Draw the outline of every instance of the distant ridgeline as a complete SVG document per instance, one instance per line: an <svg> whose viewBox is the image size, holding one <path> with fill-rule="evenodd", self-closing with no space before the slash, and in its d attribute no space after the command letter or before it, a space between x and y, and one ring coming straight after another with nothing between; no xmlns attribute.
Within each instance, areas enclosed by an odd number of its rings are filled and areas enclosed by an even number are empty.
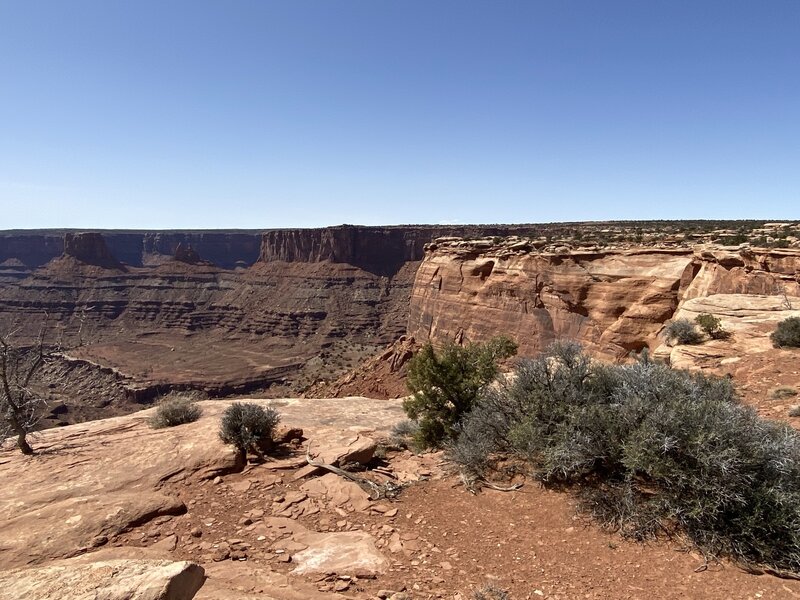
<svg viewBox="0 0 800 600"><path fill-rule="evenodd" d="M313 262L327 261L351 264L372 272L391 275L405 262L422 260L425 244L439 237L473 238L516 235L552 242L606 245L625 243L687 243L710 242L732 245L748 242L769 247L786 247L798 242L800 225L759 221L633 221L623 222L562 223L506 225L416 225L377 227L346 225L313 229L128 231L122 230L0 230L0 264L37 268L66 253L79 253L75 258L89 262L115 262L134 267L156 265L172 258L185 259L187 255L225 269L251 266L258 261ZM92 245L99 253L104 242L108 255L92 256Z"/></svg>

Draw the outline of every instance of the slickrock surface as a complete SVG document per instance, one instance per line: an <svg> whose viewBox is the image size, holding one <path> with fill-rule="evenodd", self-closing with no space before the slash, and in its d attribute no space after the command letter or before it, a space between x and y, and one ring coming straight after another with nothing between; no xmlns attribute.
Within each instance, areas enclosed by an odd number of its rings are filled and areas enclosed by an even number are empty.
<svg viewBox="0 0 800 600"><path fill-rule="evenodd" d="M197 423L151 431L145 421L149 412L42 432L33 442L40 454L28 459L7 448L0 452L0 524L0 598L86 599L91 589L103 600L189 599L202 567L207 579L194 598L209 600L437 599L469 600L472 591L489 582L509 591L512 598L594 599L709 598L788 598L800 596L800 582L748 574L725 562L698 573L703 557L683 551L677 542L638 544L601 531L577 515L570 495L543 489L531 482L510 494L487 490L475 496L466 491L456 475L446 474L441 454L418 455L381 444L382 452L372 457L376 445L403 416L398 402L352 398L333 400L279 400L258 402L275 406L282 416L284 444L270 460L235 470L229 451L216 440L216 428L227 401L202 402L204 414ZM380 483L406 484L397 496L373 500L357 483L333 473L306 471L305 455L310 441L312 455L343 464L358 458L369 463L350 473ZM142 514L154 497L184 508L182 514ZM42 504L54 504L53 515L42 513ZM62 560L61 555L84 551L82 556ZM121 495L129 508L119 510Z"/></svg>
<svg viewBox="0 0 800 600"><path fill-rule="evenodd" d="M31 442L39 454L29 459L7 448L0 455L0 476L5 483L0 490L0 566L6 568L37 564L49 559L69 557L97 545L135 525L146 523L158 517L186 513L186 504L164 487L167 482L180 482L196 479L206 480L239 468L233 448L222 443L217 436L220 415L229 401L202 402L204 414L200 421L165 430L153 430L147 423L153 409L132 415L50 430L37 435ZM340 459L352 460L374 450L374 442L363 433L389 427L403 417L399 405L376 401L345 399L314 402L313 408L294 400L274 401L286 422L305 428L326 461L334 464ZM305 458L301 455L294 463L305 466Z"/></svg>

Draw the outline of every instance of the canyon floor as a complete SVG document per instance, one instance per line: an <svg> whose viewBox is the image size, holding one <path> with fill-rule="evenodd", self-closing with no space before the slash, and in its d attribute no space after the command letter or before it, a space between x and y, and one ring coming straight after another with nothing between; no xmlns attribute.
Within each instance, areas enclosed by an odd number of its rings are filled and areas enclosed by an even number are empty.
<svg viewBox="0 0 800 600"><path fill-rule="evenodd" d="M234 452L216 438L219 417L229 401L205 401L200 421L160 431L148 426L150 411L45 431L33 438L38 454L29 459L6 447L0 454L0 508L7 517L0 525L0 598L93 598L98 597L232 599L371 598L471 600L473 591L489 583L507 591L512 598L800 598L800 581L749 573L730 563L709 563L674 539L641 545L600 529L579 514L569 493L547 490L530 480L518 491L469 493L439 453L418 455L402 449L372 455L403 415L399 401L346 398L259 400L280 412L286 430L289 441L266 463L238 465ZM398 496L374 500L356 483L306 464L308 445L312 455L328 463L367 463L355 476L403 486ZM797 366L759 384L764 387L799 385ZM758 406L763 414L786 418L784 407L772 402ZM754 374L775 356L747 360ZM784 364L797 365L798 351L783 353Z"/></svg>

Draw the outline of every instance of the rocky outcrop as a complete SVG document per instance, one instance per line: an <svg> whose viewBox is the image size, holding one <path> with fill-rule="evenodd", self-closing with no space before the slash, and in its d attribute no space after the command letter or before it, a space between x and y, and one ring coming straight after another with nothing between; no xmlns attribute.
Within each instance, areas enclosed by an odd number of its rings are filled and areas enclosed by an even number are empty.
<svg viewBox="0 0 800 600"><path fill-rule="evenodd" d="M78 559L65 560L43 567L0 572L0 600L18 600L22 598L42 600L191 600L204 583L204 569L198 565L190 562L138 558L104 559L93 560L82 557Z"/></svg>
<svg viewBox="0 0 800 600"><path fill-rule="evenodd" d="M406 383L408 361L414 356L419 347L414 337L401 336L398 340L353 370L331 382L322 381L312 386L304 393L304 397L315 398L361 396L384 399L405 397L409 393Z"/></svg>
<svg viewBox="0 0 800 600"><path fill-rule="evenodd" d="M72 258L83 264L99 266L109 268L121 268L121 265L111 252L108 247L103 236L99 233L67 233L64 238L64 256Z"/></svg>
<svg viewBox="0 0 800 600"><path fill-rule="evenodd" d="M662 343L657 334L685 300L719 294L741 294L796 295L800 252L796 250L728 249L710 247L598 249L549 248L538 250L526 240L509 240L498 244L490 240L467 241L449 240L431 244L417 273L411 299L408 333L419 340L483 341L502 332L517 340L522 355L535 355L556 339L579 340L593 355L617 359L644 348L654 349Z"/></svg>
<svg viewBox="0 0 800 600"><path fill-rule="evenodd" d="M260 258L261 262L328 262L349 264L374 274L389 276L395 275L404 264L422 260L425 244L438 237L455 235L466 236L501 236L532 230L531 226L468 226L452 227L418 226L374 227L343 225L318 229L287 229L267 231L264 235Z"/></svg>
<svg viewBox="0 0 800 600"><path fill-rule="evenodd" d="M25 460L9 448L4 452L0 467L5 484L0 491L0 540L0 563L6 568L40 564L47 560L67 558L86 551L136 524L145 523L160 516L185 513L186 507L179 498L164 494L160 489L164 481L192 477L211 477L240 468L235 450L218 440L216 419L204 420L167 431L150 429L147 412L128 417L121 417L50 430L39 436L33 444L39 454L33 461Z"/></svg>
<svg viewBox="0 0 800 600"><path fill-rule="evenodd" d="M214 479L218 475L243 468L233 447L222 444L217 434L221 414L230 403L225 401L200 402L203 413L200 421L171 428L154 430L147 424L153 409L126 416L48 430L38 435L32 443L38 454L32 458L25 457L7 444L0 452L0 476L4 482L0 490L0 569L21 568L81 554L131 528L164 516L186 513L187 507L180 498L164 490L166 483ZM285 400L274 404L286 424L303 429L305 435L314 440L314 452L328 462L335 462L376 446L366 434L376 430L385 432L404 416L398 403L360 399L342 400ZM298 464L306 465L303 457Z"/></svg>

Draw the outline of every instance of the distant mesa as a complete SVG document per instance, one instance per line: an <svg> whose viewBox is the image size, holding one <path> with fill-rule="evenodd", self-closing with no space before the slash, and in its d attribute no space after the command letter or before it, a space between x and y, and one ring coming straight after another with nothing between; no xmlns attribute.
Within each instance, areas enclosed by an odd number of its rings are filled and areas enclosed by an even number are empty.
<svg viewBox="0 0 800 600"><path fill-rule="evenodd" d="M122 265L114 256L109 249L102 234L94 232L80 232L78 233L66 233L64 239L64 256L73 258L81 263L109 268L122 269Z"/></svg>

